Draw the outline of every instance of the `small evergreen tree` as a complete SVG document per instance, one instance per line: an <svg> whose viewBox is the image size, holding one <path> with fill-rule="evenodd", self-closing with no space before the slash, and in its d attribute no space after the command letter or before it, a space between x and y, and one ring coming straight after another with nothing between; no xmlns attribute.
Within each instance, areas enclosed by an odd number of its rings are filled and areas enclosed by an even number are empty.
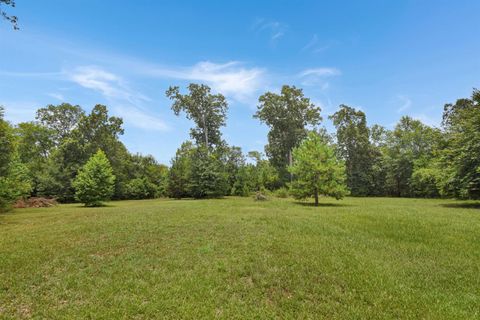
<svg viewBox="0 0 480 320"><path fill-rule="evenodd" d="M104 152L100 150L98 150L79 171L78 175L75 179L73 184L76 191L75 196L77 200L85 204L85 206L100 206L102 202L110 199L114 192L115 179L111 165Z"/></svg>
<svg viewBox="0 0 480 320"><path fill-rule="evenodd" d="M342 198L347 192L345 184L345 164L336 158L334 149L327 145L318 134L311 132L308 136L293 152L293 156L294 162L292 166L289 166L289 172L293 174L295 179L291 184L291 193L298 199L303 199L314 196L315 200L315 205L318 206L318 202L319 195L332 196L338 200Z"/></svg>

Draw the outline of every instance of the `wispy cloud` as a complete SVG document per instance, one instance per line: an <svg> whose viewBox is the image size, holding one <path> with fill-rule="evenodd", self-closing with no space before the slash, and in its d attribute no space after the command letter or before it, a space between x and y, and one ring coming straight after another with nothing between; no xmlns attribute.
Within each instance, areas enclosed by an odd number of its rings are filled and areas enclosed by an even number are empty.
<svg viewBox="0 0 480 320"><path fill-rule="evenodd" d="M15 102L7 101L0 101L0 105L5 107L5 118L15 124L26 121L30 121L35 118L35 113L39 105L38 102L30 101L19 101Z"/></svg>
<svg viewBox="0 0 480 320"><path fill-rule="evenodd" d="M310 69L306 69L299 73L299 77L314 76L322 77L340 75L341 73L338 69L334 68L312 68Z"/></svg>
<svg viewBox="0 0 480 320"><path fill-rule="evenodd" d="M306 69L302 71L296 76L302 79L302 85L307 86L320 86L322 90L328 89L330 84L327 80L329 77L341 75L341 73L338 69L334 68L327 68L323 67L321 68L314 68Z"/></svg>
<svg viewBox="0 0 480 320"><path fill-rule="evenodd" d="M265 83L265 70L260 68L253 67L249 68L237 61L232 61L227 63L219 64L207 61L203 61L196 64L190 67L166 68L148 68L142 71L152 76L163 78L169 78L192 81L201 81L211 86L214 90L239 101L247 101L262 88L263 90Z"/></svg>
<svg viewBox="0 0 480 320"><path fill-rule="evenodd" d="M315 34L314 34L311 39L302 49L302 51L307 51L311 49L317 45L318 41L318 36Z"/></svg>
<svg viewBox="0 0 480 320"><path fill-rule="evenodd" d="M330 48L330 44L324 44L322 45L319 40L318 34L314 34L307 44L300 50L303 52L310 52L315 54L318 53L322 52Z"/></svg>
<svg viewBox="0 0 480 320"><path fill-rule="evenodd" d="M47 96L51 97L60 101L65 101L65 99L63 95L59 93L48 93Z"/></svg>
<svg viewBox="0 0 480 320"><path fill-rule="evenodd" d="M69 71L65 71L65 72L70 80L85 88L91 89L100 93L109 99L116 100L125 100L133 104L137 104L141 101L150 101L150 99L144 95L131 89L121 77L96 66L81 66Z"/></svg>
<svg viewBox="0 0 480 320"><path fill-rule="evenodd" d="M85 88L95 91L103 95L113 106L113 111L123 118L126 124L142 129L152 131L167 131L170 129L163 120L150 114L141 107L142 103L152 101L141 93L130 88L130 87L124 79L116 74L107 71L97 66L81 66L69 71L65 71L70 80Z"/></svg>
<svg viewBox="0 0 480 320"><path fill-rule="evenodd" d="M263 18L257 18L252 25L251 29L256 32L264 32L269 35L271 44L275 44L280 38L284 36L288 29L288 25L282 23L278 21L267 20Z"/></svg>
<svg viewBox="0 0 480 320"><path fill-rule="evenodd" d="M113 109L118 115L122 117L127 125L131 125L138 128L150 131L169 131L170 127L160 118L149 114L144 111L132 106L118 106Z"/></svg>
<svg viewBox="0 0 480 320"><path fill-rule="evenodd" d="M441 122L440 116L438 115L433 116L425 114L426 113L420 113L416 114L412 114L411 117L415 119L419 120L425 124L432 127L439 127Z"/></svg>
<svg viewBox="0 0 480 320"><path fill-rule="evenodd" d="M411 99L404 95L398 95L397 98L401 105L397 109L397 113L401 113L411 108L412 103Z"/></svg>

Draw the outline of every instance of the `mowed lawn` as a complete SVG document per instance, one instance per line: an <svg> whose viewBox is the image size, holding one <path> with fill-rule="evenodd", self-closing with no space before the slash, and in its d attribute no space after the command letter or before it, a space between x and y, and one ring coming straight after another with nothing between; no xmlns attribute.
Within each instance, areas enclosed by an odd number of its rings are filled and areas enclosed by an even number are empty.
<svg viewBox="0 0 480 320"><path fill-rule="evenodd" d="M90 208L68 205L45 209L21 209L0 216L0 318L75 319L140 319L155 318L178 319L208 319L213 318L236 319L387 319L410 318L439 319L480 319L480 210L475 204L448 200L373 198L348 198L342 201L323 199L320 207L309 206L290 199L274 199L264 202L256 202L250 198L227 198L218 200L158 200L111 202L108 207Z"/></svg>

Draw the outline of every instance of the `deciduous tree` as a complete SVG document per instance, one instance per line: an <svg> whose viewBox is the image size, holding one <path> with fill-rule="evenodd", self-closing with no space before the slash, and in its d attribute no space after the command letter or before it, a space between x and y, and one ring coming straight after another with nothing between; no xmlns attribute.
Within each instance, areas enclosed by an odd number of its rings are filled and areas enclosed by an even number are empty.
<svg viewBox="0 0 480 320"><path fill-rule="evenodd" d="M365 196L371 194L372 180L372 167L373 163L372 158L372 150L369 139L369 131L367 125L366 117L364 112L345 105L340 105L340 109L331 116L330 116L336 129L337 146L340 157L345 161L347 178L347 185L352 195L357 196Z"/></svg>
<svg viewBox="0 0 480 320"><path fill-rule="evenodd" d="M458 99L455 104L446 104L444 108L443 119L443 124L446 134L447 142L447 146L442 155L442 165L448 169L444 171L444 175L448 175L448 179L444 184L444 193L462 198L480 199L480 91L475 89L470 99Z"/></svg>
<svg viewBox="0 0 480 320"><path fill-rule="evenodd" d="M68 103L63 103L59 105L49 105L43 108L40 108L36 113L36 118L40 123L44 127L51 131L51 138L57 146L66 138L69 137L72 131L77 128L80 120L85 114L81 107L77 105L72 105Z"/></svg>
<svg viewBox="0 0 480 320"><path fill-rule="evenodd" d="M225 171L222 163L218 158L216 154L212 154L207 152L206 148L198 147L193 152L192 157L190 178L189 181L189 190L192 196L197 199L204 198L216 198L224 196L229 192L228 187L227 175Z"/></svg>
<svg viewBox="0 0 480 320"><path fill-rule="evenodd" d="M192 160L192 154L194 150L194 145L189 141L185 141L181 146L176 152L175 156L171 162L171 166L169 171L168 188L168 194L170 197L179 199L185 197L190 197L189 184L191 172Z"/></svg>
<svg viewBox="0 0 480 320"><path fill-rule="evenodd" d="M302 90L295 87L286 85L282 87L280 94L268 92L261 96L260 95L258 109L254 116L267 125L270 129L268 136L268 144L265 149L268 157L273 165L279 172L284 181L288 180L287 164L291 164L292 158L292 150L307 136L308 128L314 128L321 122L320 107L314 105L309 98L305 97Z"/></svg>
<svg viewBox="0 0 480 320"><path fill-rule="evenodd" d="M197 145L203 145L209 151L212 147L219 146L222 142L220 128L226 124L226 116L228 105L225 97L221 94L212 94L209 86L202 84L195 84L193 83L188 86L189 94L181 94L178 86L168 88L165 95L173 101L172 109L177 116L183 111L188 119L194 121L196 127L192 128L190 132L191 137L196 141Z"/></svg>

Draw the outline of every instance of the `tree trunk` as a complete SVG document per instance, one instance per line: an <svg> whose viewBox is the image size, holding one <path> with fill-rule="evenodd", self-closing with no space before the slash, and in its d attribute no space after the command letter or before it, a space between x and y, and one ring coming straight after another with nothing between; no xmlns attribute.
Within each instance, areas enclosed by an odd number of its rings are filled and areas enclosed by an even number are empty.
<svg viewBox="0 0 480 320"><path fill-rule="evenodd" d="M293 163L292 156L292 152L293 151L289 150L289 164L291 167ZM293 175L290 171L290 181L292 184L293 180Z"/></svg>
<svg viewBox="0 0 480 320"><path fill-rule="evenodd" d="M208 129L206 125L205 116L206 115L202 113L202 119L204 131L205 141L205 146L207 151L207 155L209 150L208 137Z"/></svg>
<svg viewBox="0 0 480 320"><path fill-rule="evenodd" d="M318 206L319 204L319 199L318 190L315 190L315 206Z"/></svg>

